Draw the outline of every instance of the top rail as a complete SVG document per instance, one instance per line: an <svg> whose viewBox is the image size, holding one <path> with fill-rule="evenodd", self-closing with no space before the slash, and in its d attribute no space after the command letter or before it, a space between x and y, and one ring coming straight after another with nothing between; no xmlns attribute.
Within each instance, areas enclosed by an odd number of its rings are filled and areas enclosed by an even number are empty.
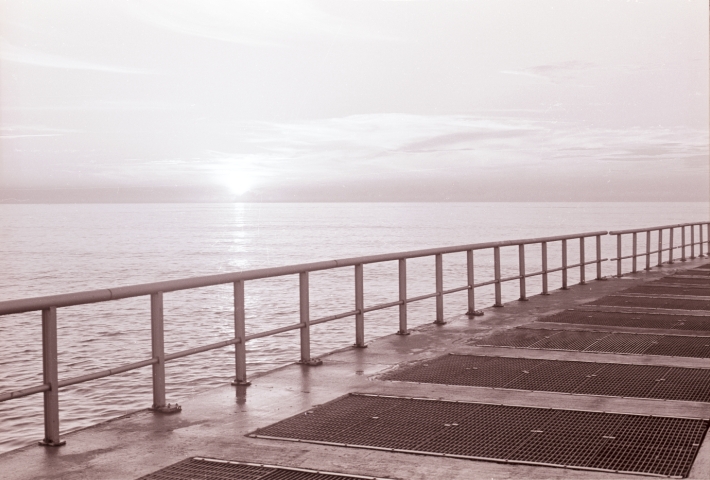
<svg viewBox="0 0 710 480"><path fill-rule="evenodd" d="M658 226L642 228L621 230L607 232L611 235L617 235L643 232L652 231L663 230L673 228L688 227L686 226L705 225L710 224L710 222L706 221L699 221L701 222L696 222Z"/></svg>
<svg viewBox="0 0 710 480"><path fill-rule="evenodd" d="M608 235L608 231L595 231L575 234L471 244L347 258L334 260L259 269L141 284L128 286L14 300L0 302L0 315L14 314L33 311L101 302L182 290L212 286L242 281L260 279L351 266L444 254L471 251L499 247L524 245Z"/></svg>

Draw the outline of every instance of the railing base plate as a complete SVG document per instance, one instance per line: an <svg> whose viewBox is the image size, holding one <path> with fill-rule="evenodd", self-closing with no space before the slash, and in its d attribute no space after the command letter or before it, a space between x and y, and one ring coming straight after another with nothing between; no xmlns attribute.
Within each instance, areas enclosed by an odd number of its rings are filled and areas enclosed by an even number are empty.
<svg viewBox="0 0 710 480"><path fill-rule="evenodd" d="M168 403L167 405L159 406L155 406L151 407L151 410L157 413L172 414L181 412L182 407L176 403L172 404Z"/></svg>
<svg viewBox="0 0 710 480"><path fill-rule="evenodd" d="M481 310L470 310L466 312L466 315L470 317L475 316L483 316L484 314L485 313Z"/></svg>
<svg viewBox="0 0 710 480"><path fill-rule="evenodd" d="M310 359L303 361L305 360L300 360L298 363L302 365L309 366L319 366L323 364L322 360L318 358L310 358Z"/></svg>
<svg viewBox="0 0 710 480"><path fill-rule="evenodd" d="M66 445L66 441L62 440L58 442L54 442L50 440L46 439L43 440L38 442L38 445L48 447L58 447Z"/></svg>

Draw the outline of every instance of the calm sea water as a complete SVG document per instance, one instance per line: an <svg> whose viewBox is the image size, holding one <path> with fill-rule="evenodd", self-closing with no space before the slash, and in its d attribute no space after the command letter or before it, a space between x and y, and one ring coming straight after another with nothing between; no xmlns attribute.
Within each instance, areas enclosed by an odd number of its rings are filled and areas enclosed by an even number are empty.
<svg viewBox="0 0 710 480"><path fill-rule="evenodd" d="M80 205L0 205L0 301L194 276L370 254L480 242L708 220L707 203L413 203L351 204L102 204ZM60 309L58 313L59 374L62 379L151 357L149 297ZM230 285L165 294L166 352L172 352L233 337L232 294ZM84 427L152 404L150 367L60 390L60 412L62 432ZM41 318L39 312L0 317L0 392L41 384ZM246 284L247 334L298 322L297 276L251 281ZM170 402L180 401L192 394L227 383L233 375L233 349L226 348L173 361L167 365L167 395ZM41 394L0 403L0 453L43 438ZM354 309L353 268L311 274L311 314L313 319ZM262 372L298 359L299 351L297 331L248 343L248 373ZM365 266L365 306L397 299L397 263ZM354 343L353 318L349 318L312 327L312 352L314 356ZM408 261L408 285L410 297L434 292L434 258ZM399 325L396 308L366 315L366 339L394 333ZM465 285L465 254L445 255L445 289ZM410 305L411 326L433 321L434 299ZM446 296L445 315L454 316L466 311L466 293ZM492 259L489 253L476 253L476 276L482 280L492 276ZM513 275L517 270L517 248L503 249L503 273ZM478 308L493 304L492 288L476 289ZM528 268L539 270L539 251L529 247ZM503 288L505 302L517 298L517 286L511 283ZM559 245L550 246L550 267L559 262ZM614 241L606 237L603 256L614 257ZM578 245L570 242L570 263L575 263ZM530 280L529 292L539 292L539 278ZM559 288L559 276L551 276L551 288ZM591 239L587 247L588 259L594 250ZM605 274L613 273L613 265L606 263ZM575 270L569 281L579 279Z"/></svg>

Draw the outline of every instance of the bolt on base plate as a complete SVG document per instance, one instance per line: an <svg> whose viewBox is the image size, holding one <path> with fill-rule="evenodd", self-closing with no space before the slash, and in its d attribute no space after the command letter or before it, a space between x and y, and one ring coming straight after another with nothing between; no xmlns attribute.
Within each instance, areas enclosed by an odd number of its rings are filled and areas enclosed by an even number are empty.
<svg viewBox="0 0 710 480"><path fill-rule="evenodd" d="M483 316L484 314L485 313L481 310L468 310L470 311L466 312L466 315L470 317L473 316Z"/></svg>
<svg viewBox="0 0 710 480"><path fill-rule="evenodd" d="M176 403L172 404L168 403L167 405L159 406L155 406L151 407L151 410L158 413L171 414L178 413L182 411L182 407Z"/></svg>
<svg viewBox="0 0 710 480"><path fill-rule="evenodd" d="M398 335L409 335L412 333L408 330L404 330L404 331L401 330L395 333Z"/></svg>
<svg viewBox="0 0 710 480"><path fill-rule="evenodd" d="M232 381L231 384L233 386L250 386L252 382L248 381L240 381L234 380L236 381Z"/></svg>

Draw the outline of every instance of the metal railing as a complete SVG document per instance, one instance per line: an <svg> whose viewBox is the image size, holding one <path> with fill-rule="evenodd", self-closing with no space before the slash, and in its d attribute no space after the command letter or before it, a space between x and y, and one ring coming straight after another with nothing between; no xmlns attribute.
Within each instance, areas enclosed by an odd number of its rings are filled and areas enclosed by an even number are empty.
<svg viewBox="0 0 710 480"><path fill-rule="evenodd" d="M638 257L645 257L645 270L651 270L651 255L657 254L657 266L661 266L665 263L674 264L673 250L681 250L681 261L686 261L686 247L690 247L690 259L695 259L695 245L699 246L699 257L705 257L703 250L704 243L707 243L707 248L710 253L710 222L697 222L653 227L647 228L612 231L608 234L616 236L617 250L617 257L610 260L617 262L617 276L622 277L622 261L626 259L632 259L631 273L638 272ZM622 255L622 235L632 234L632 255ZM638 233L645 233L645 252L639 253L638 248ZM681 237L681 244L674 246L674 233L675 229L680 229ZM652 232L657 232L657 249L651 251L652 239ZM668 229L668 247L664 248L663 243L663 231ZM686 244L686 228L690 228L690 243ZM703 241L703 229L705 225L707 232L707 241ZM668 252L668 262L663 262L663 252ZM699 234L699 241L695 242L695 226Z"/></svg>
<svg viewBox="0 0 710 480"><path fill-rule="evenodd" d="M475 307L475 288L494 285L496 307L502 307L501 283L518 280L521 300L527 300L526 278L541 276L542 294L548 294L548 275L561 271L562 289L568 289L568 271L579 267L580 284L586 283L585 266L596 264L596 279L602 279L602 262L609 260L601 257L601 236L608 235L605 231L578 234L474 244L360 257L246 271L66 294L0 302L0 316L41 310L42 324L43 384L11 392L0 394L0 402L40 393L44 393L44 413L45 437L41 444L49 446L63 445L59 435L58 393L61 388L152 365L153 397L153 410L169 412L175 408L165 402L165 363L175 359L231 345L235 345L235 379L233 385L248 386L245 342L293 330L300 330L300 364L316 365L321 362L310 355L310 326L355 316L355 347L365 347L364 321L366 313L397 306L399 310L399 334L407 334L407 304L431 298L436 298L435 324L444 324L444 295L467 291L468 316L482 315ZM152 356L148 359L63 380L58 379L57 309L65 307L123 299L150 295ZM233 283L234 317L234 338L170 354L164 352L163 293L219 285ZM299 323L247 335L245 324L245 281L288 275L299 275ZM317 319L310 319L309 272L354 266L354 281L355 301L353 310ZM398 261L399 287L399 300L365 307L363 265ZM407 259L435 256L435 293L410 298L407 295ZM443 254L466 252L467 284L459 287L443 290ZM475 284L474 267L474 251L493 250L493 279ZM501 248L518 247L518 275L503 278L501 272ZM526 268L526 246L540 244L541 270L529 273ZM548 267L548 244L561 242L561 266L553 269ZM579 241L579 261L573 265L568 263L568 241ZM585 257L585 239L595 237L595 259L587 261ZM671 228L666 226L632 231L613 232L620 240L622 234Z"/></svg>

